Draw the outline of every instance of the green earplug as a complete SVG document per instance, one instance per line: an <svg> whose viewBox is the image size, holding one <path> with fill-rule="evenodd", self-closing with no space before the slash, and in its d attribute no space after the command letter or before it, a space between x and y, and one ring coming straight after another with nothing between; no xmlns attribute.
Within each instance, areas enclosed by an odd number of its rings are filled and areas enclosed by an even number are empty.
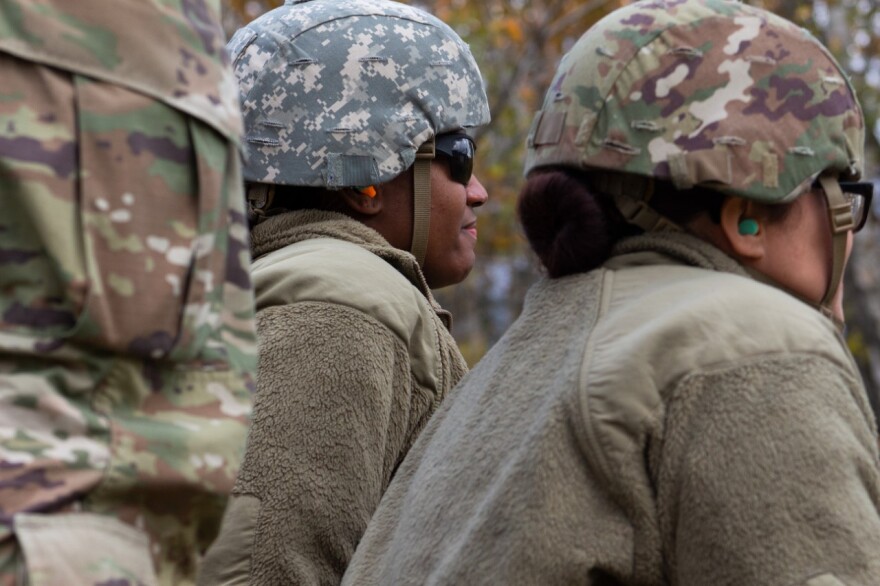
<svg viewBox="0 0 880 586"><path fill-rule="evenodd" d="M753 219L745 219L739 222L738 229L739 234L743 235L752 236L758 234L759 230L759 225L757 221Z"/></svg>

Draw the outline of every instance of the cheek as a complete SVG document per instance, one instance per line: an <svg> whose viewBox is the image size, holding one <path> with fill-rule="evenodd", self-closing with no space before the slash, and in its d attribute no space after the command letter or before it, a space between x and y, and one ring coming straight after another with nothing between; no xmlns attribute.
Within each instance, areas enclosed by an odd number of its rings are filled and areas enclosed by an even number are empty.
<svg viewBox="0 0 880 586"><path fill-rule="evenodd" d="M432 202L431 217L431 229L432 233L436 231L439 238L443 238L448 241L450 238L457 237L464 222L465 206L464 199L459 200L455 193L446 192L438 195Z"/></svg>
<svg viewBox="0 0 880 586"><path fill-rule="evenodd" d="M761 271L779 284L806 300L818 302L824 295L827 286L828 272L830 265L830 258L818 234L808 232L803 226L798 230L773 233L772 237L768 234L767 253L761 267Z"/></svg>

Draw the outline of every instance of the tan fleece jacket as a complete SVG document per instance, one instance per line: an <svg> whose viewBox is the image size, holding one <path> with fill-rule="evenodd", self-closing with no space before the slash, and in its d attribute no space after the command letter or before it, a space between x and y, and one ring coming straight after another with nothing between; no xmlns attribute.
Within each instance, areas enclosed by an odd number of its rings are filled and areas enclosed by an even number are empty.
<svg viewBox="0 0 880 586"><path fill-rule="evenodd" d="M355 547L399 463L442 398L466 372L466 366L443 320L450 319L435 303L413 256L391 247L372 229L336 213L295 212L269 218L253 231L254 266L260 358L254 414L245 457L218 540L207 554L199 583L208 586L235 584L268 585L311 585L338 584Z"/></svg>
<svg viewBox="0 0 880 586"><path fill-rule="evenodd" d="M397 473L356 552L342 583L348 585L503 585L870 586L880 585L880 474L875 426L859 376L846 348L830 321L792 296L750 279L741 267L709 245L686 235L655 235L624 240L608 265L590 273L537 283L529 293L522 315L437 412Z"/></svg>

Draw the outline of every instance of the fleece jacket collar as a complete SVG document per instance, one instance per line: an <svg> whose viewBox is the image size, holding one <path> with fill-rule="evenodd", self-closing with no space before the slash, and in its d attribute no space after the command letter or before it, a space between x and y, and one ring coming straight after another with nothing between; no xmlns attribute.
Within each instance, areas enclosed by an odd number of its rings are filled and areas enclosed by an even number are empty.
<svg viewBox="0 0 880 586"><path fill-rule="evenodd" d="M834 325L840 335L843 331L843 323L823 311L819 304L807 299L773 279L753 269L745 267L713 245L690 234L679 232L655 232L623 239L613 247L611 258L604 266L611 270L648 264L656 264L660 257L688 265L714 271L730 273L750 278L764 284L783 291L816 310Z"/></svg>
<svg viewBox="0 0 880 586"><path fill-rule="evenodd" d="M395 268L422 293L447 328L451 330L452 320L451 314L440 306L433 297L422 272L414 256L408 252L392 247L384 237L373 229L341 213L316 210L299 210L271 216L253 228L251 236L251 249L254 260L289 245L302 241L319 238L331 238L355 244L371 252Z"/></svg>
<svg viewBox="0 0 880 586"><path fill-rule="evenodd" d="M648 264L655 264L659 255L687 265L722 272L726 272L748 277L752 276L743 266L714 246L692 235L679 232L658 232L626 238L616 244L612 251L612 257L605 266L611 269Z"/></svg>

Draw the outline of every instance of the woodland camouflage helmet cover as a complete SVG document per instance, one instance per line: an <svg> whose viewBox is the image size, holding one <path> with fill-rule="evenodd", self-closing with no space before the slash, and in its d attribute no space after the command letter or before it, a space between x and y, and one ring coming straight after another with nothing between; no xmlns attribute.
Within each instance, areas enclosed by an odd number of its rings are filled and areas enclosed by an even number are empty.
<svg viewBox="0 0 880 586"><path fill-rule="evenodd" d="M860 177L863 163L864 123L861 111L846 75L824 47L807 31L764 10L734 2L718 0L641 1L613 13L588 30L562 60L530 133L525 171L552 165L617 171L672 181L679 190L699 185L767 203L781 203L799 196L820 172L851 180Z"/></svg>
<svg viewBox="0 0 880 586"><path fill-rule="evenodd" d="M434 136L456 130L488 124L488 105L480 73L469 49L449 26L421 10L388 0L287 0L284 6L272 10L237 32L228 44L239 83L249 157L244 172L246 181L288 185L321 186L333 189L371 185L389 181L409 168L415 160L417 148Z"/></svg>

